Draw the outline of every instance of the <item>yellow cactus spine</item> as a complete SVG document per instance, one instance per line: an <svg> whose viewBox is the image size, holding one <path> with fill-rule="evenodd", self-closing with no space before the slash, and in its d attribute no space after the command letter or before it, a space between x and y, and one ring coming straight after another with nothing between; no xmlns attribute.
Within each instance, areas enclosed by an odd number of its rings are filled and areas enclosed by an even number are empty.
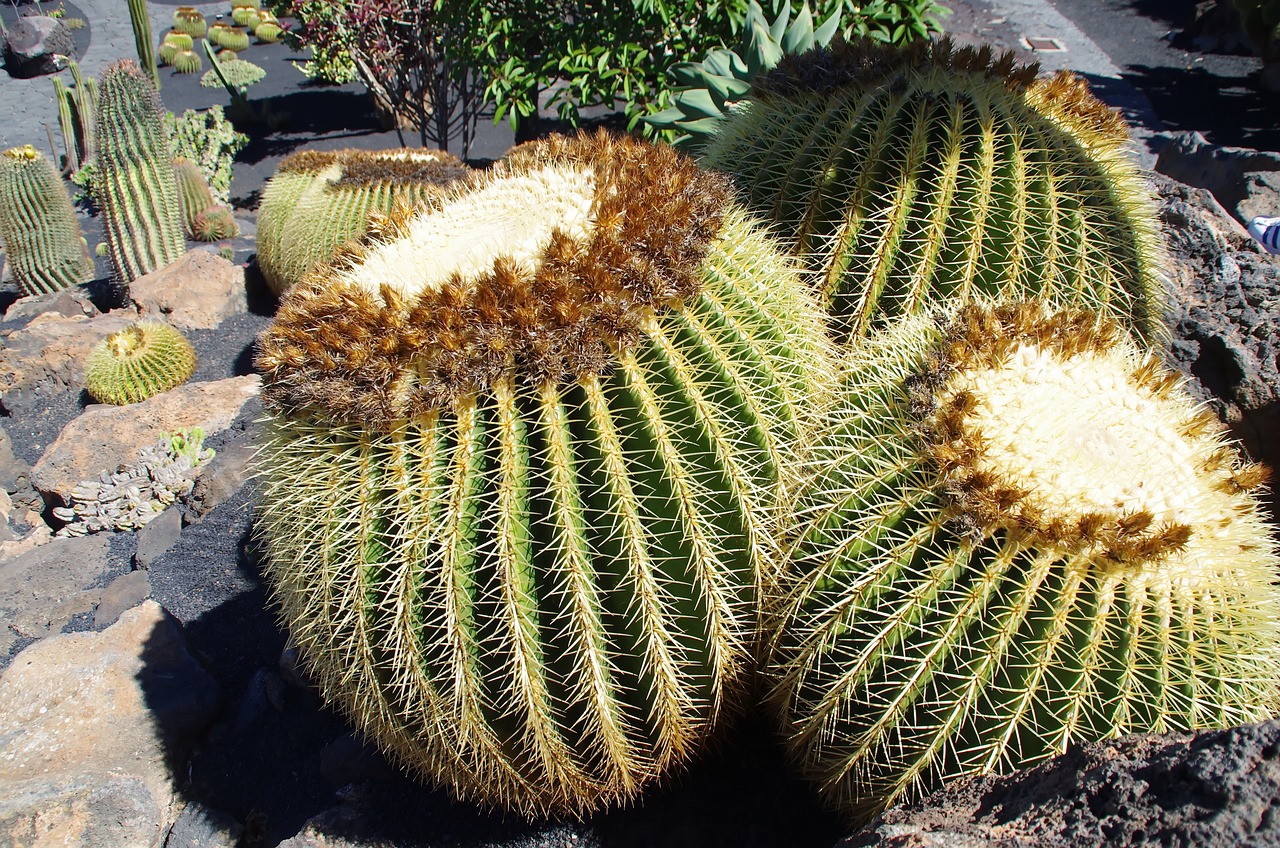
<svg viewBox="0 0 1280 848"><path fill-rule="evenodd" d="M1221 727L1272 717L1280 704L1280 562L1255 491L1266 473L1239 458L1216 419L1181 389L1181 378L1138 347L1117 324L1090 312L1029 302L1003 306L973 305L942 315L909 317L858 345L799 513L792 555L796 582L782 607L784 621L769 668L775 705L793 755L831 803L858 818L931 791L948 777L1018 769L1076 744L1127 733Z"/></svg>
<svg viewBox="0 0 1280 848"><path fill-rule="evenodd" d="M184 383L195 371L196 355L192 346L178 330L160 321L142 320L105 338L91 352L86 363L86 391L99 402L120 405L139 402Z"/></svg>
<svg viewBox="0 0 1280 848"><path fill-rule="evenodd" d="M773 535L777 504L802 445L804 420L833 367L822 316L791 265L757 224L732 205L724 183L671 149L602 136L535 142L411 212L377 219L364 239L289 291L259 354L270 424L261 455L266 572L283 615L322 691L399 762L473 800L530 814L579 813L635 798L644 787L688 762L740 698L759 638L758 601L780 566Z"/></svg>
<svg viewBox="0 0 1280 848"><path fill-rule="evenodd" d="M30 295L56 291L92 279L93 265L69 198L53 165L31 145L5 150L0 156L0 241L8 255L14 278L23 294Z"/></svg>
<svg viewBox="0 0 1280 848"><path fill-rule="evenodd" d="M1147 340L1162 339L1165 291L1154 207L1127 154L1128 132L1120 115L1093 98L1084 82L1066 72L1037 81L1037 66L1018 67L1011 52L995 57L989 49L956 49L947 39L900 48L860 40L785 58L775 70L756 80L754 93L726 118L706 149L705 163L730 174L753 210L769 219L803 257L844 334L857 337L879 322L955 299L1046 296L1112 314Z"/></svg>

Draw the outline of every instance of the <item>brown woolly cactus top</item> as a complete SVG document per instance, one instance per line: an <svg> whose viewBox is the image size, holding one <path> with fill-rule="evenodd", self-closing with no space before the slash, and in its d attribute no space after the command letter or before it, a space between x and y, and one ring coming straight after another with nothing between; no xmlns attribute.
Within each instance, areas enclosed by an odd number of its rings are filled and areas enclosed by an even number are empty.
<svg viewBox="0 0 1280 848"><path fill-rule="evenodd" d="M1201 558L1216 542L1205 530L1236 511L1236 494L1257 487L1267 476L1263 467L1239 462L1213 414L1180 394L1181 376L1164 368L1153 353L1140 353L1119 326L1084 310L1068 309L1049 314L1041 303L1022 303L994 308L977 304L957 312L921 371L906 379L912 411L921 421L925 452L954 503L956 529L978 536L1000 526L1030 534L1047 546L1088 552L1110 562L1136 564L1161 560L1194 544Z"/></svg>
<svg viewBox="0 0 1280 848"><path fill-rule="evenodd" d="M949 37L933 42L918 42L908 46L887 45L868 39L846 41L838 39L830 46L785 56L776 68L753 81L754 96L795 96L802 93L825 94L851 86L895 86L894 81L909 73L931 73L943 81L979 77L998 82L1011 91L1025 95L1030 102L1076 129L1101 139L1124 143L1130 136L1123 117L1092 95L1083 79L1064 70L1046 79L1037 79L1040 64L1020 64L1011 50L996 54L990 46L957 48Z"/></svg>
<svg viewBox="0 0 1280 848"><path fill-rule="evenodd" d="M558 381L609 369L617 350L634 345L650 315L699 293L701 261L719 231L730 194L723 178L704 172L674 149L602 134L550 139L519 146L487 172L476 172L415 210L373 219L367 235L289 292L271 329L261 338L258 365L264 374L264 401L286 414L310 414L380 429L444 406L515 371L534 383Z"/></svg>
<svg viewBox="0 0 1280 848"><path fill-rule="evenodd" d="M407 149L379 150L344 149L333 151L304 150L295 153L280 162L278 173L296 173L319 174L335 166L337 177L335 184L341 186L359 186L382 182L392 182L397 184L416 183L444 185L462 177L470 170L460 159L444 151L429 149L421 150Z"/></svg>

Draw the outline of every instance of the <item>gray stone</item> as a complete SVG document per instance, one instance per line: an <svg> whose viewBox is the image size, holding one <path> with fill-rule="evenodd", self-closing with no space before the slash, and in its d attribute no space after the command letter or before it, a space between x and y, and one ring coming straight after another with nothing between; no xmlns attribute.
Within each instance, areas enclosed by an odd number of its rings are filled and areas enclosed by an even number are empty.
<svg viewBox="0 0 1280 848"><path fill-rule="evenodd" d="M91 317L101 313L92 302L86 289L79 287L72 287L55 292L23 297L14 302L4 313L4 323L11 323L29 321L39 315L50 313L56 313L65 317Z"/></svg>
<svg viewBox="0 0 1280 848"><path fill-rule="evenodd" d="M123 612L140 604L150 596L150 586L147 572L143 570L136 570L117 577L104 589L94 613L93 629L101 629L115 622Z"/></svg>
<svg viewBox="0 0 1280 848"><path fill-rule="evenodd" d="M208 808L197 802L190 802L183 809L165 841L164 848L236 848L244 831L244 826L226 813Z"/></svg>
<svg viewBox="0 0 1280 848"><path fill-rule="evenodd" d="M0 562L0 618L6 625L0 633L0 655L5 655L19 637L40 638L56 634L76 615L91 614L103 591L93 586L111 571L108 558L109 538L100 536L75 539L56 539L8 561Z"/></svg>
<svg viewBox="0 0 1280 848"><path fill-rule="evenodd" d="M137 317L125 310L116 310L109 314L88 317L82 316L68 317L56 312L44 312L26 325L3 336L3 347L0 351L0 389L4 409L14 416L39 415L47 407L51 396L71 392L77 395L83 389L85 363L91 350L101 339L128 326Z"/></svg>
<svg viewBox="0 0 1280 848"><path fill-rule="evenodd" d="M1170 133L1169 140L1159 153L1155 167L1157 171L1189 186L1208 189L1223 207L1242 225L1256 216L1280 216L1280 154L1243 148L1215 146L1198 132Z"/></svg>
<svg viewBox="0 0 1280 848"><path fill-rule="evenodd" d="M182 508L175 504L167 509L159 516L149 522L139 531L137 548L134 559L135 566L139 569L148 569L153 562L173 547L180 538L182 527Z"/></svg>
<svg viewBox="0 0 1280 848"><path fill-rule="evenodd" d="M30 466L14 454L12 442L7 432L0 426L0 487L11 495L31 488L30 483Z"/></svg>
<svg viewBox="0 0 1280 848"><path fill-rule="evenodd" d="M177 622L152 600L125 612L116 623L102 632L63 634L42 640L21 651L0 679L0 834L35 833L36 841L14 840L19 845L159 846L168 823L176 819L177 792L169 764L180 761L198 733L210 722L218 702L218 684L191 656Z"/></svg>
<svg viewBox="0 0 1280 848"><path fill-rule="evenodd" d="M392 848L391 844L382 840L362 838L356 834L370 829L361 811L354 806L344 804L313 817L307 821L299 834L278 844L277 848Z"/></svg>
<svg viewBox="0 0 1280 848"><path fill-rule="evenodd" d="M922 848L1084 848L1121 845L1221 846L1225 848L1280 845L1280 816L1273 815L1280 802L1280 720L1233 729L1159 735L1141 735L1078 747L1035 768L1010 775L957 782L914 805L892 808L841 844L839 848L887 848L891 846Z"/></svg>
<svg viewBox="0 0 1280 848"><path fill-rule="evenodd" d="M11 76L23 78L53 73L64 67L66 58L74 56L75 50L74 36L69 28L58 19L42 15L30 15L19 19L9 30L5 38L5 56L6 68Z"/></svg>
<svg viewBox="0 0 1280 848"><path fill-rule="evenodd" d="M213 329L227 318L247 311L247 296L245 286L244 269L211 252L196 250L187 253L169 265L129 283L129 295L141 315L162 318L172 325L184 329Z"/></svg>
<svg viewBox="0 0 1280 848"><path fill-rule="evenodd" d="M197 522L231 497L245 485L253 474L250 467L255 449L251 434L247 433L220 447L215 456L201 472L187 501L185 519L189 524Z"/></svg>

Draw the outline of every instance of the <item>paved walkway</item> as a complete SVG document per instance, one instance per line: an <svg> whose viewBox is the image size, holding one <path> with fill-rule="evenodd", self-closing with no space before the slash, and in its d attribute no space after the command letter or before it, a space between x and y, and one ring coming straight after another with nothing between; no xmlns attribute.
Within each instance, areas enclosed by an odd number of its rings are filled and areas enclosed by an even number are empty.
<svg viewBox="0 0 1280 848"><path fill-rule="evenodd" d="M1046 69L1069 68L1085 75L1103 100L1126 112L1141 142L1162 127L1145 96L1122 78L1120 71L1100 48L1046 0L982 0L1015 31L1029 37L1045 36L1055 38L1067 49L1059 53L1046 52L1035 55ZM50 77L19 80L0 72L0 149L30 143L45 151L50 143L43 126L48 125L57 145L62 145ZM97 76L113 60L136 57L132 28L123 0L72 0L91 26L91 43L79 64L84 73ZM170 27L175 6L152 3L149 8L155 39ZM211 19L229 9L229 2L191 3ZM1155 158L1146 144L1139 144L1139 158L1149 166ZM70 85L70 74L64 70L60 75Z"/></svg>

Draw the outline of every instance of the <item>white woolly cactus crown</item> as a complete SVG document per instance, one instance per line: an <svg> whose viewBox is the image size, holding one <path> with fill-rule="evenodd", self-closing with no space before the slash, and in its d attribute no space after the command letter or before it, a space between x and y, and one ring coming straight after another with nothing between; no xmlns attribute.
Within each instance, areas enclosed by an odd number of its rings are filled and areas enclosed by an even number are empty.
<svg viewBox="0 0 1280 848"><path fill-rule="evenodd" d="M323 691L396 760L468 798L530 814L575 814L628 799L690 759L741 700L760 647L760 602L783 564L776 543L777 510L804 447L811 410L829 392L835 368L824 317L791 260L732 201L725 182L670 148L603 135L536 141L417 208L375 219L365 237L289 291L259 348L269 426L259 460L264 473L260 528L268 543L267 574L287 622Z"/></svg>
<svg viewBox="0 0 1280 848"><path fill-rule="evenodd" d="M1280 705L1280 559L1256 495L1265 470L1240 458L1215 418L1186 394L1180 381L1114 323L1087 311L1029 302L1002 306L978 305L904 319L854 348L841 399L803 499L792 555L796 581L783 606L783 622L769 667L775 704L793 755L831 803L858 817L933 790L946 777L1018 768L1081 743L1124 733L1218 727L1269 718Z"/></svg>

